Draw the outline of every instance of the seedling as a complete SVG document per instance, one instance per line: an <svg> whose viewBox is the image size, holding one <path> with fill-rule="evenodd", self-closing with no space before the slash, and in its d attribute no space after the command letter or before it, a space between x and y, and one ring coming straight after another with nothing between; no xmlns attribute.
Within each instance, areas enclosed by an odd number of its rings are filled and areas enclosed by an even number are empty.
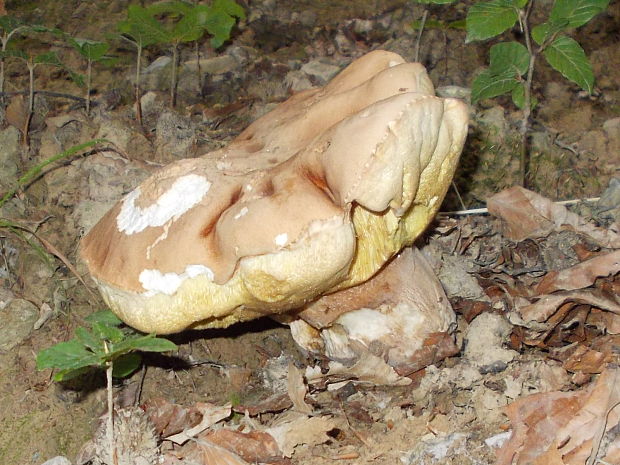
<svg viewBox="0 0 620 465"><path fill-rule="evenodd" d="M488 98L510 93L514 104L523 110L523 114L520 130L521 138L520 177L521 185L525 185L528 160L527 145L531 111L537 102L532 95L532 79L537 58L542 54L550 65L564 76L591 95L594 85L594 77L591 65L582 47L572 38L565 34L568 30L582 26L607 8L609 0L555 0L547 21L530 28L529 17L534 0L492 0L474 4L467 12L467 42L493 38L514 27L518 22L523 34L525 45L516 41L497 43L490 48L490 66L475 78L472 85L472 103Z"/></svg>
<svg viewBox="0 0 620 465"><path fill-rule="evenodd" d="M90 315L85 319L90 325L90 330L83 327L77 327L74 338L43 350L37 356L36 363L39 370L49 368L58 369L53 380L62 381L74 378L92 369L104 369L106 374L107 405L108 409L107 424L107 436L110 458L115 456L112 378L125 378L140 367L141 361L141 356L137 351L148 352L163 352L176 350L177 346L172 342L166 339L156 337L152 334L148 335L139 334L130 328L122 327L122 323L110 310L101 310Z"/></svg>
<svg viewBox="0 0 620 465"><path fill-rule="evenodd" d="M65 35L66 39L73 47L87 62L86 87L86 113L89 114L90 110L91 101L90 97L92 77L92 62L99 62L110 63L114 61L113 57L105 56L109 48L109 44L103 42L79 38L75 38Z"/></svg>
<svg viewBox="0 0 620 465"><path fill-rule="evenodd" d="M10 40L15 34L25 32L29 27L18 19L5 15L0 17L0 29L2 30L2 34L0 37L1 44L0 67L0 92L4 92L5 66L5 54Z"/></svg>

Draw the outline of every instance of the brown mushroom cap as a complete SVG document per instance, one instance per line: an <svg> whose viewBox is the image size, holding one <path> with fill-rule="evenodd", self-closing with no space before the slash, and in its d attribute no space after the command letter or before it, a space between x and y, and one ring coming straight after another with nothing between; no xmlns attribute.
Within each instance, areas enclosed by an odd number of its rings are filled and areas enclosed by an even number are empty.
<svg viewBox="0 0 620 465"><path fill-rule="evenodd" d="M298 307L323 294L364 282L405 245L411 244L433 218L450 183L467 131L467 108L460 100L435 98L432 85L421 65L405 63L399 55L378 50L356 60L325 87L298 93L252 124L225 148L199 158L178 161L160 170L114 206L82 240L82 255L108 304L126 323L147 332L170 333L190 327L220 327L272 313L280 313Z"/></svg>

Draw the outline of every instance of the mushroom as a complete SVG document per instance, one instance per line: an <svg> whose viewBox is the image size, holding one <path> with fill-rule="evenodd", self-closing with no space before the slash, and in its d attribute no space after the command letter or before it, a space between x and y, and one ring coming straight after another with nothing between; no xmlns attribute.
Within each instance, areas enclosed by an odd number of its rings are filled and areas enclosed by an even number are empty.
<svg viewBox="0 0 620 465"><path fill-rule="evenodd" d="M322 296L359 285L375 275L425 229L437 211L451 181L467 132L468 108L459 100L438 98L422 64L407 63L398 54L376 50L354 61L325 87L299 92L259 119L224 148L197 158L177 161L161 169L118 202L82 240L81 253L107 304L122 320L141 331L167 334L190 328L222 327L266 315L276 315L302 308ZM429 325L445 331L446 323ZM437 318L445 323L450 320L443 314Z"/></svg>

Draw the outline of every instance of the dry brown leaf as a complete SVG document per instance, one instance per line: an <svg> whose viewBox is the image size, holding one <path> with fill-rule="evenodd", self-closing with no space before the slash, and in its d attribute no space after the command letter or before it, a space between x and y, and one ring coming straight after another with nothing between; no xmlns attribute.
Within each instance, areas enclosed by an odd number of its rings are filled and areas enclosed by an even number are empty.
<svg viewBox="0 0 620 465"><path fill-rule="evenodd" d="M587 222L579 216L567 210L564 206L556 204L550 200L524 188L516 186L500 192L487 200L487 206L490 213L504 221L504 235L514 241L521 241L527 238L535 238L546 237L550 232L560 230L565 227L569 227L580 233L587 235L603 247L612 248L620 248L620 234L616 231L599 228Z"/></svg>
<svg viewBox="0 0 620 465"><path fill-rule="evenodd" d="M193 439L192 442L183 447L178 451L166 454L166 458L169 464L206 465L250 465L248 462L232 452L220 446L203 439ZM183 459L180 461L177 459Z"/></svg>
<svg viewBox="0 0 620 465"><path fill-rule="evenodd" d="M310 414L312 411L312 407L306 403L305 398L307 391L307 387L304 381L302 372L291 362L289 361L287 377L287 388L288 394L293 404L294 410L301 413Z"/></svg>
<svg viewBox="0 0 620 465"><path fill-rule="evenodd" d="M262 400L256 405L238 405L233 407L233 411L239 413L247 414L251 416L256 416L260 414L279 412L288 409L293 405L290 397L288 393L276 393L266 399Z"/></svg>
<svg viewBox="0 0 620 465"><path fill-rule="evenodd" d="M595 289L584 289L586 290L563 291L550 295L543 295L534 303L525 305L517 303L516 309L525 322L545 322L554 314L559 307L568 302L573 302L577 304L583 304L590 305L620 315L620 301L617 296L609 296L602 293Z"/></svg>
<svg viewBox="0 0 620 465"><path fill-rule="evenodd" d="M145 403L144 408L156 430L162 437L166 437L175 434L199 424L202 418L201 413L194 407L187 408L170 402L163 398L157 398L149 400Z"/></svg>
<svg viewBox="0 0 620 465"><path fill-rule="evenodd" d="M549 294L559 290L575 290L584 288L592 285L597 278L614 275L620 272L620 249L606 254L599 255L572 267L559 271L553 271L548 273L539 284L536 289L537 294Z"/></svg>
<svg viewBox="0 0 620 465"><path fill-rule="evenodd" d="M296 447L303 444L311 445L322 444L330 439L327 433L337 426L333 418L327 416L317 417L308 417L307 415L292 413L280 423L265 430L265 432L271 435L275 440L280 450L285 457L291 457Z"/></svg>
<svg viewBox="0 0 620 465"><path fill-rule="evenodd" d="M202 418L199 424L186 429L179 433L165 437L165 439L182 445L216 423L230 416L231 412L231 405L219 406L207 403L201 403L199 402L195 404L195 408L202 414Z"/></svg>
<svg viewBox="0 0 620 465"><path fill-rule="evenodd" d="M620 409L617 405L620 401L620 368L611 368L604 371L595 383L584 389L574 392L552 392L536 394L522 398L509 405L505 410L513 429L511 437L498 452L496 465L584 465L590 456L596 456L600 437L606 432L618 425L620 418ZM614 453L609 447L607 453Z"/></svg>
<svg viewBox="0 0 620 465"><path fill-rule="evenodd" d="M614 353L617 347L620 347L620 335L606 335L595 338L590 347L583 344L579 344L573 348L569 356L564 361L563 366L567 371L574 372L581 372L589 374L594 374L601 373L605 366L616 359L617 355Z"/></svg>
<svg viewBox="0 0 620 465"><path fill-rule="evenodd" d="M212 431L208 431L200 435L197 439L203 439L212 444L218 445L234 453L249 463L277 463L282 461L282 456L277 443L271 435L265 432L255 431L247 433L223 429Z"/></svg>

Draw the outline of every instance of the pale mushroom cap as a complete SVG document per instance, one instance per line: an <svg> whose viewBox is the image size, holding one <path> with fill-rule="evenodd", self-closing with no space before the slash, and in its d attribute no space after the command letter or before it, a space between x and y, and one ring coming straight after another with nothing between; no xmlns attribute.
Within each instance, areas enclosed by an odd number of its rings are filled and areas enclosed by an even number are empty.
<svg viewBox="0 0 620 465"><path fill-rule="evenodd" d="M218 327L272 313L280 313L298 307L324 293L357 284L371 277L384 263L421 233L437 211L452 177L467 132L467 109L461 101L437 98L421 64L405 64L400 56L387 52L371 52L350 65L326 87L296 95L248 127L230 146L196 159L181 160L161 170L120 201L83 239L81 252L108 305L127 323L145 332L170 333L190 327Z"/></svg>

